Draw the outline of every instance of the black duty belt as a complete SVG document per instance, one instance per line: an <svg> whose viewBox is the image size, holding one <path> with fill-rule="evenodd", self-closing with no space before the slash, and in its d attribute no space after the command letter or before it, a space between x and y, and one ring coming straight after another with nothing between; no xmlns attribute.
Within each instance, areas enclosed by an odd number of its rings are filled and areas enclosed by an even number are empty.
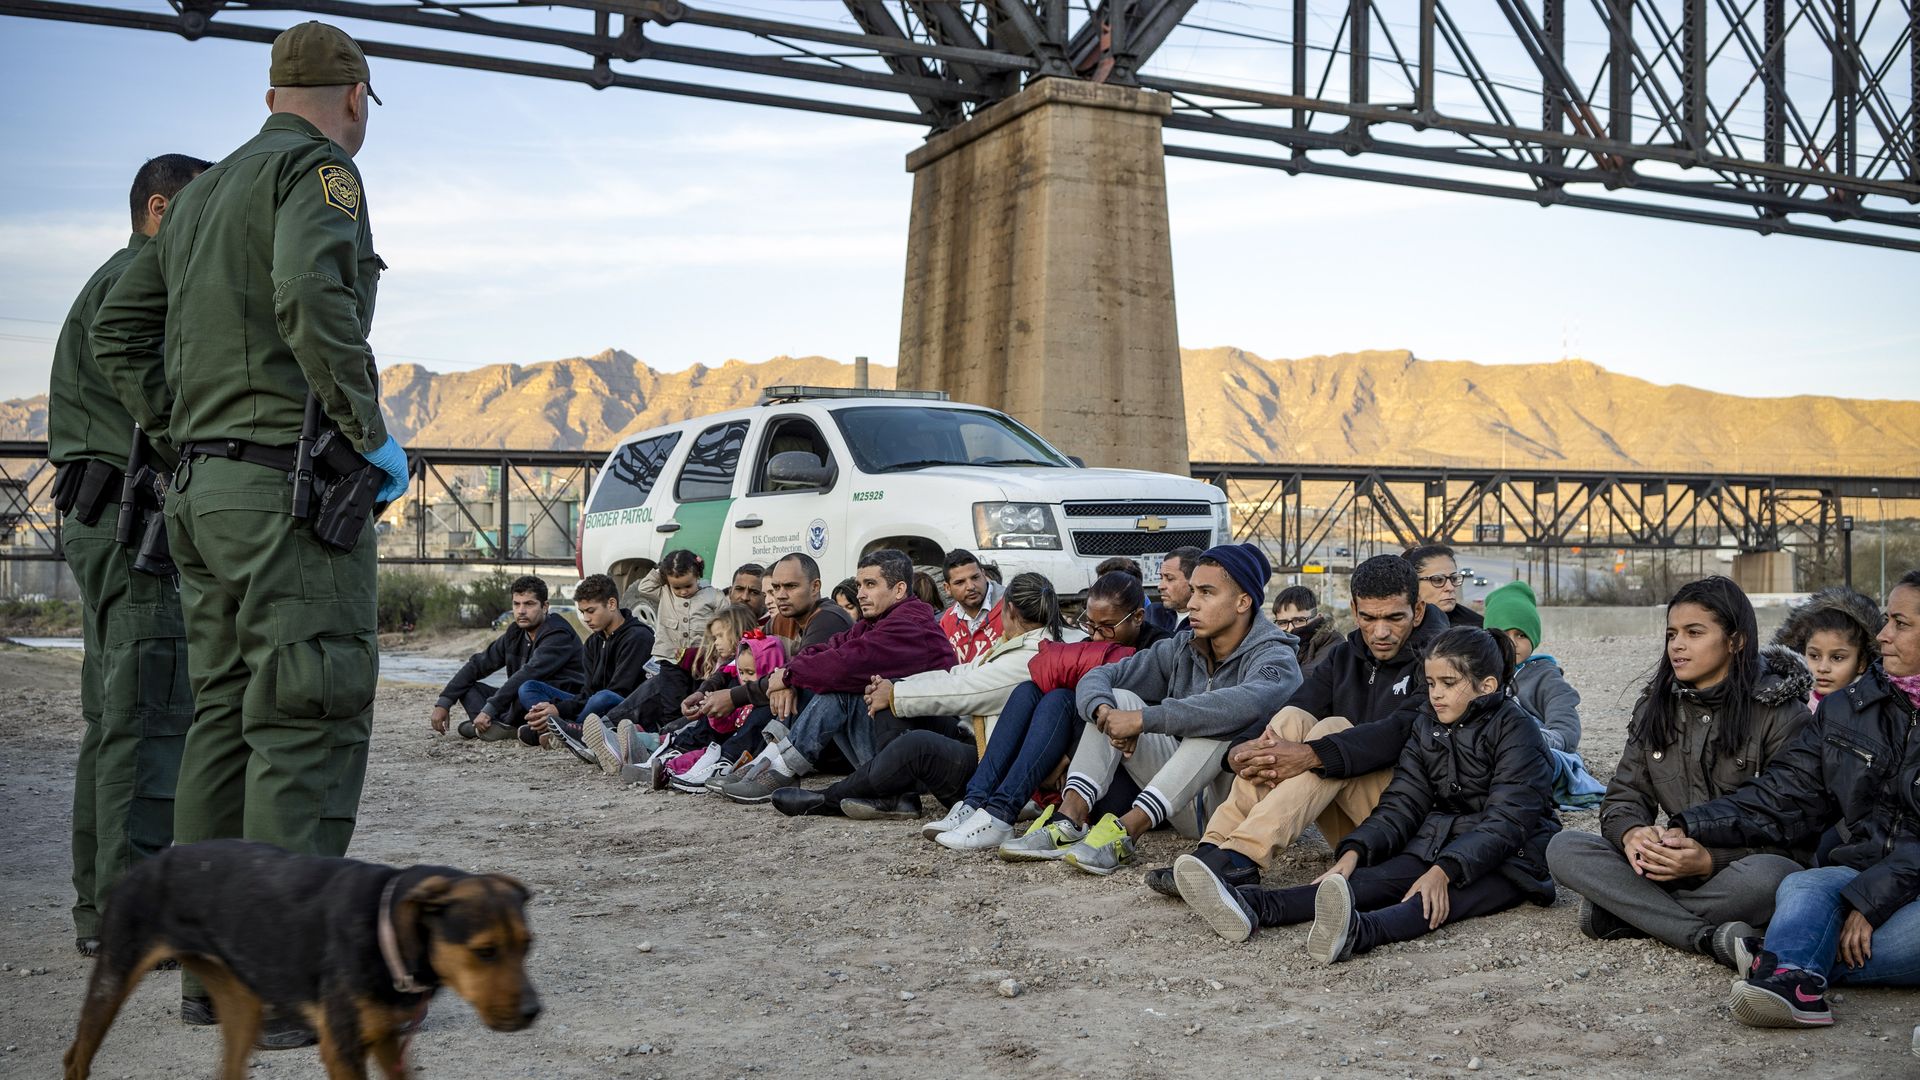
<svg viewBox="0 0 1920 1080"><path fill-rule="evenodd" d="M201 455L241 461L283 472L293 472L296 462L296 450L292 447L277 447L230 439L189 442L180 447L183 459Z"/></svg>

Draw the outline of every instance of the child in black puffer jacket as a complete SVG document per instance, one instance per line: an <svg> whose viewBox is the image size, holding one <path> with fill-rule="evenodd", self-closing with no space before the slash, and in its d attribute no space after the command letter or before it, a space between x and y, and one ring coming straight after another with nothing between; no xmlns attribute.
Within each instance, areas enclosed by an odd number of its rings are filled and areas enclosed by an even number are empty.
<svg viewBox="0 0 1920 1080"><path fill-rule="evenodd" d="M1560 828L1552 795L1553 768L1539 726L1509 695L1515 655L1507 636L1472 627L1455 627L1437 636L1423 660L1429 697L1376 810L1337 847L1335 864L1312 884L1282 889L1227 885L1204 861L1187 855L1174 864L1181 895L1222 937L1242 942L1258 927L1314 922L1306 946L1314 958L1329 964L1392 942L1412 940L1448 923L1507 910L1526 900L1549 905L1556 895L1544 854L1549 839Z"/></svg>

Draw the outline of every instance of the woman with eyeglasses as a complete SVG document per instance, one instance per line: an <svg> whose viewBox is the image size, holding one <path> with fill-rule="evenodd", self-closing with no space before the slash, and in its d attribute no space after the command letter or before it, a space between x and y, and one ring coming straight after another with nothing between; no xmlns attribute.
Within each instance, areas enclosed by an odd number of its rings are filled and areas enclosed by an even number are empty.
<svg viewBox="0 0 1920 1080"><path fill-rule="evenodd" d="M1446 616L1449 625L1481 627L1485 623L1481 614L1462 602L1463 591L1466 575L1459 570L1454 549L1442 543L1408 548L1402 555L1414 568L1420 584L1420 599L1430 606L1436 607Z"/></svg>

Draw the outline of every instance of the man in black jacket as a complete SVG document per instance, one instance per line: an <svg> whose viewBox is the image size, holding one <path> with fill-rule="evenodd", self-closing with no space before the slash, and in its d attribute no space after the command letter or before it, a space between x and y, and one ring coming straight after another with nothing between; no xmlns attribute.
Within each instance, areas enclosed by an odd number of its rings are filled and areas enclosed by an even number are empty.
<svg viewBox="0 0 1920 1080"><path fill-rule="evenodd" d="M592 741L583 730L585 720L602 714L636 690L645 677L645 666L654 645L653 630L634 619L631 612L619 606L619 587L608 575L596 574L584 578L575 589L574 601L589 632L584 647L585 686L573 693L532 678L521 683L517 697L525 711L526 726L542 738L543 745L551 745L550 735L566 742L570 748L588 746Z"/></svg>
<svg viewBox="0 0 1920 1080"><path fill-rule="evenodd" d="M1885 625L1877 637L1882 658L1854 683L1823 698L1813 718L1757 778L1727 795L1672 816L1662 842L1690 838L1706 845L1791 845L1825 834L1819 867L1789 875L1781 882L1765 937L1742 941L1744 979L1734 985L1730 1006L1735 1019L1756 1027L1826 1026L1833 1022L1825 993L1830 983L1913 986L1920 983L1920 809L1914 796L1920 786L1920 621L1920 569L1906 573L1887 597Z"/></svg>
<svg viewBox="0 0 1920 1080"><path fill-rule="evenodd" d="M440 734L447 730L450 709L457 701L472 719L460 723L456 729L462 737L499 741L514 738L525 713L517 694L523 682L534 679L575 693L585 685L581 642L569 622L548 610L548 585L539 577L528 575L515 579L509 586L513 624L484 650L473 655L448 683L430 713L429 724ZM508 674L503 684L496 688L480 679L500 669Z"/></svg>
<svg viewBox="0 0 1920 1080"><path fill-rule="evenodd" d="M1356 630L1327 650L1283 708L1270 719L1257 720L1232 739L1223 767L1237 774L1229 798L1211 816L1202 842L1194 853L1231 885L1255 884L1274 852L1292 844L1309 823L1317 822L1329 845L1338 845L1378 804L1426 695L1421 650L1448 625L1442 612L1419 601L1419 585L1410 564L1397 556L1377 556L1356 566L1349 585ZM1170 867L1149 872L1147 886L1166 895L1178 895Z"/></svg>

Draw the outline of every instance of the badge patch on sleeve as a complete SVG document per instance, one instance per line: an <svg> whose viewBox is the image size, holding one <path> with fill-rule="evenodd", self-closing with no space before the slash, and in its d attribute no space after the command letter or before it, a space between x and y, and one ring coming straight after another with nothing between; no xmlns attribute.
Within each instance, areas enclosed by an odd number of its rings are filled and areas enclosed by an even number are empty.
<svg viewBox="0 0 1920 1080"><path fill-rule="evenodd" d="M322 184L324 201L356 221L361 198L358 181L351 171L339 164L329 164L319 167L318 174Z"/></svg>

